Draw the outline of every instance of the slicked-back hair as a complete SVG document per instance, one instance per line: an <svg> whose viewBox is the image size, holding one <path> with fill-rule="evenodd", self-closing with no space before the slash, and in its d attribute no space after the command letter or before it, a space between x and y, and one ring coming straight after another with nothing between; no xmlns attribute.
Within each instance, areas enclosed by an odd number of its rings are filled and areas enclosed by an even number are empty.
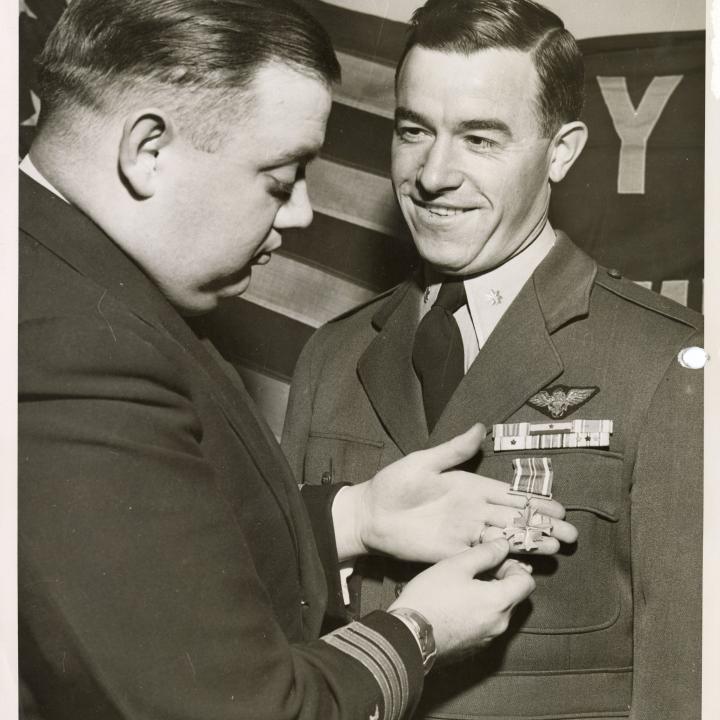
<svg viewBox="0 0 720 720"><path fill-rule="evenodd" d="M407 55L413 47L418 46L428 49L469 55L478 51L492 48L516 50L529 53L533 61L539 80L538 95L536 99L538 122L542 136L552 137L562 124L579 119L584 99L584 63L575 39L565 28L562 20L548 9L531 0L428 0L423 7L416 9L411 21L408 38L397 71L398 77Z"/></svg>
<svg viewBox="0 0 720 720"><path fill-rule="evenodd" d="M281 63L296 71L330 84L340 80L340 68L328 34L312 16L290 0L73 0L53 30L38 60L41 101L41 125L57 111L79 108L107 111L122 93L142 92L175 99L175 104L189 119L199 108L204 111L203 127L196 127L198 144L213 145L218 128L212 129L212 111L218 121L227 116L227 102L249 88L259 69L274 62Z"/></svg>

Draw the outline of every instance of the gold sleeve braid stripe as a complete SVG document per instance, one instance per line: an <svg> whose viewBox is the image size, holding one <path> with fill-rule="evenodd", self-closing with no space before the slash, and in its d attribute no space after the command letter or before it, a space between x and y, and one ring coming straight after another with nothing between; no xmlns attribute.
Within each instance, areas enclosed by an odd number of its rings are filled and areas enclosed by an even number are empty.
<svg viewBox="0 0 720 720"><path fill-rule="evenodd" d="M409 683L407 671L404 664L396 650L382 635L361 623L354 622L321 638L325 642L352 657L359 662L371 672L382 692L384 707L383 720L400 720L406 711L409 699Z"/></svg>

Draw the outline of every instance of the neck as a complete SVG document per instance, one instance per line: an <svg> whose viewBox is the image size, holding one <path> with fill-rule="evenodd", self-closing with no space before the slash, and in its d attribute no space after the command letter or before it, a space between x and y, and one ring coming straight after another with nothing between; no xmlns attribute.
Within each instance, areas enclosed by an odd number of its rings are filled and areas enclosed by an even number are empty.
<svg viewBox="0 0 720 720"><path fill-rule="evenodd" d="M82 193L75 188L79 184L83 184L87 187L97 187L96 178L93 177L94 169L85 170L83 160L78 157L75 151L75 141L65 133L54 133L43 130L37 136L29 152L29 157L36 169L59 193L71 203L82 208Z"/></svg>
<svg viewBox="0 0 720 720"><path fill-rule="evenodd" d="M36 168L57 190L66 199L102 227L110 215L115 221L126 216L123 212L123 187L117 171L117 155L110 142L103 142L103 135L88 131L80 135L73 131L67 131L57 124L43 127L33 143L29 153L30 159ZM82 118L78 118L79 126L84 127Z"/></svg>
<svg viewBox="0 0 720 720"><path fill-rule="evenodd" d="M501 263L501 266L520 254L534 242L541 235L548 225L548 218L550 198L550 188L548 184L547 194L543 209L539 217L524 240L512 254ZM491 272L494 268L487 272Z"/></svg>

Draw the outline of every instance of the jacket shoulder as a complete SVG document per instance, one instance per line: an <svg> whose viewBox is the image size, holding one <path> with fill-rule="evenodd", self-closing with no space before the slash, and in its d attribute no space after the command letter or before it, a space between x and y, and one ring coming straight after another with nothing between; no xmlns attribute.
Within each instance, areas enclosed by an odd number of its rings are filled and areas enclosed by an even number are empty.
<svg viewBox="0 0 720 720"><path fill-rule="evenodd" d="M384 291L364 302L344 312L330 320L326 325L331 326L353 317L358 316L364 317L368 315L372 316L379 308L384 300L391 297L405 282L403 282Z"/></svg>
<svg viewBox="0 0 720 720"><path fill-rule="evenodd" d="M377 333L376 318L386 311L390 312L404 296L403 286L408 286L406 281L381 293L367 301L339 315L316 330L302 350L298 365L314 357L313 362L317 362L319 358L337 354L338 348L343 348L348 352L360 352Z"/></svg>
<svg viewBox="0 0 720 720"><path fill-rule="evenodd" d="M617 271L598 266L598 270L595 279L595 286L599 286L603 290L639 308L663 317L701 332L703 328L703 315L698 312L633 282L633 281L620 275Z"/></svg>

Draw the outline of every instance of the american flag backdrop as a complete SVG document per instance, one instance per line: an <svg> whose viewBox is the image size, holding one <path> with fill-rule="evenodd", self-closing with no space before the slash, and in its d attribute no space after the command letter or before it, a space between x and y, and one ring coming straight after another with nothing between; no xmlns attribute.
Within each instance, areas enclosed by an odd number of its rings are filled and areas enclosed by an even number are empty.
<svg viewBox="0 0 720 720"><path fill-rule="evenodd" d="M401 52L410 9L421 2L369 0L299 1L329 29L343 68L343 83L337 90L322 156L308 168L310 192L316 212L311 228L285 233L282 248L268 265L254 269L251 289L195 324L212 339L226 359L237 368L277 435L281 431L290 379L299 352L317 326L398 283L418 261L396 206L389 181L389 152L392 129L394 65ZM581 158L565 180L552 191L551 221L603 264L617 268L632 279L695 309L703 309L703 169L705 35L701 22L682 22L670 14L665 26L649 13L647 26L631 34L577 32L590 5L584 0L547 0L579 37L587 68L585 120L591 137ZM33 61L65 5L64 0L20 0L20 156L28 152L40 106ZM623 2L607 0L609 14L622 10ZM688 6L702 7L701 0L692 0ZM650 13L658 5L643 3Z"/></svg>

